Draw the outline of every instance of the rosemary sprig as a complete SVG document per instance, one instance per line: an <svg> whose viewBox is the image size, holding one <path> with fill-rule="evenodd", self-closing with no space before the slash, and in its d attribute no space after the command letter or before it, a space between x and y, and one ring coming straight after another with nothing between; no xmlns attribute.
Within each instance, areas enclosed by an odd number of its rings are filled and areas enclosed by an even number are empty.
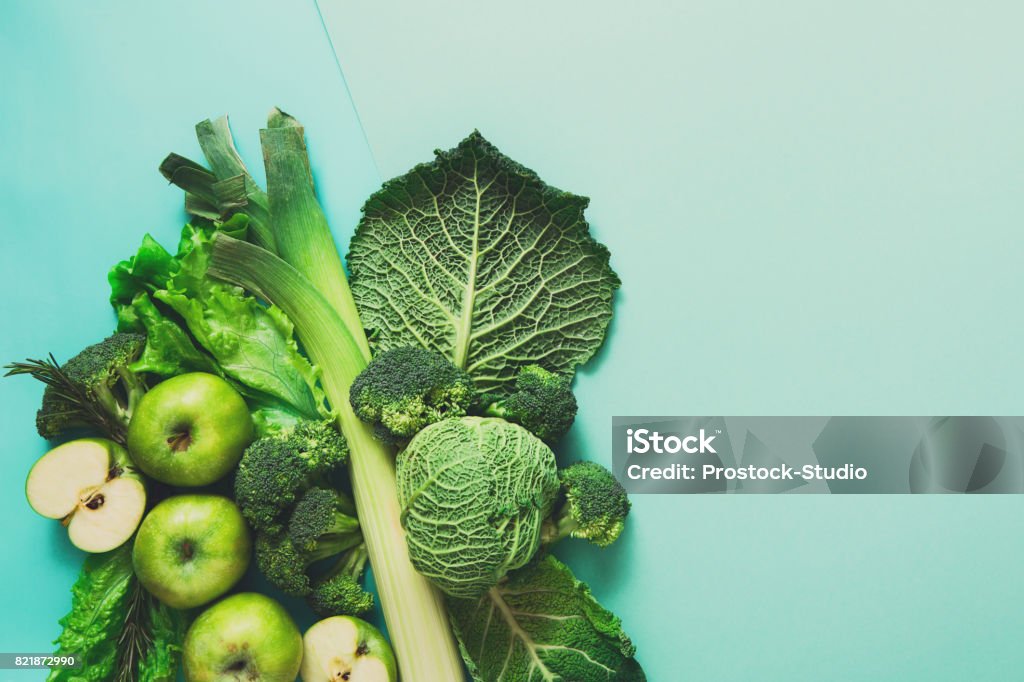
<svg viewBox="0 0 1024 682"><path fill-rule="evenodd" d="M124 624L118 642L118 659L115 677L116 682L135 682L139 675L139 666L153 645L153 639L149 630L149 616L152 606L150 602L152 598L140 583L137 578L133 578L132 594L129 601Z"/></svg>

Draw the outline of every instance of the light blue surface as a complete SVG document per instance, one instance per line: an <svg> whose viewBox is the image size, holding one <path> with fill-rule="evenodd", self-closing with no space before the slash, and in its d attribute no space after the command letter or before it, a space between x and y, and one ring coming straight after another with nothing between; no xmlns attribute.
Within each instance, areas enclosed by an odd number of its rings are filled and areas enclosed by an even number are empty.
<svg viewBox="0 0 1024 682"><path fill-rule="evenodd" d="M476 128L554 184L592 197L591 220L624 281L610 344L577 383L582 412L565 451L607 462L612 414L1020 414L1024 367L1019 360L1024 152L1021 11L1017 3L750 3L514 3L349 3L321 0L380 172L391 177ZM340 243L346 245L360 205L380 181L312 4L253 3L30 2L0 3L0 58L6 64L0 98L0 285L0 361L53 352L62 359L111 329L105 272L149 231L171 244L182 219L180 191L167 187L154 168L169 150L198 156L191 127L199 119L229 112L243 154L261 178L256 132L269 106L280 105L305 123L321 193ZM631 526L620 544L603 552L576 544L562 553L602 601L622 616L651 680L1009 680L1024 667L1019 639L1024 623L1024 499L919 497L695 497L637 496ZM0 504L14 558L0 563L0 650L47 650L81 559L55 524L36 517L22 500L23 475L45 448L31 427L40 389L24 379L0 381L0 431L8 440L0 477ZM0 673L0 679L38 679L40 673Z"/></svg>
<svg viewBox="0 0 1024 682"><path fill-rule="evenodd" d="M381 173L388 178L476 129L553 184L592 197L588 217L624 282L608 347L577 381L581 410L568 451L610 464L610 416L649 414L1020 414L1024 408L1024 369L1017 340L1024 334L1022 258L1024 251L1024 95L1019 72L1024 59L1024 8L1019 2L853 2L708 0L617 2L523 0L504 4L449 0L426 3L320 1ZM1024 609L1022 520L1024 500L899 497L718 499L637 495L626 541L604 552L579 546L565 553L598 597L623 617L651 680L714 682L760 680L1005 680L1022 678Z"/></svg>

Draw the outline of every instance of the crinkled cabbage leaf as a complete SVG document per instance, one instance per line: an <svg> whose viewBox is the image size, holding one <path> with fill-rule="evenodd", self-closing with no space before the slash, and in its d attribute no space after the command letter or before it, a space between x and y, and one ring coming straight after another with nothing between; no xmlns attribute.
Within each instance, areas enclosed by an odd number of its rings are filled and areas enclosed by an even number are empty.
<svg viewBox="0 0 1024 682"><path fill-rule="evenodd" d="M612 296L620 281L609 265L609 251L591 237L583 212L590 200L549 186L533 172L504 155L475 131L454 149L436 153L436 159L386 183L366 203L348 255L352 294L376 351L414 344L438 351L469 372L482 391L510 391L519 368L532 363L571 377L577 366L592 357L602 342L612 314Z"/></svg>
<svg viewBox="0 0 1024 682"><path fill-rule="evenodd" d="M495 585L507 572L527 564L539 547L542 524L551 510L559 485L554 455L546 445L522 427L496 418L466 417L441 421L421 430L398 456L396 469L399 497L410 558L418 571L451 596L474 597Z"/></svg>
<svg viewBox="0 0 1024 682"><path fill-rule="evenodd" d="M528 682L535 681L592 682L641 682L647 678L634 656L635 648L622 629L621 621L593 598L588 587L574 577L570 569L550 554L509 575L508 579L476 599L448 599L450 616L468 669L476 682Z"/></svg>

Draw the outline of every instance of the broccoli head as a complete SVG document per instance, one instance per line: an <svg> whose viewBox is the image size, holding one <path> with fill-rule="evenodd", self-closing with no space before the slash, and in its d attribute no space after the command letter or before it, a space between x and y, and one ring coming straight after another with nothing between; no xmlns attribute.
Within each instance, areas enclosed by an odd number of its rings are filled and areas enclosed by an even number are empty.
<svg viewBox="0 0 1024 682"><path fill-rule="evenodd" d="M364 543L351 550L343 560L326 576L315 584L307 597L307 602L313 611L323 618L339 615L357 616L372 609L374 601L372 595L363 589L360 580L367 561L367 551Z"/></svg>
<svg viewBox="0 0 1024 682"><path fill-rule="evenodd" d="M317 611L335 610L331 615L355 615L368 598L373 599L364 592L358 582L366 562L366 552L358 521L347 513L351 503L341 494L326 488L312 488L303 495L292 512L286 533L257 533L256 558L260 570L270 583L290 596L306 596ZM309 570L314 563L337 556L335 566L323 577L314 582Z"/></svg>
<svg viewBox="0 0 1024 682"><path fill-rule="evenodd" d="M586 539L601 547L609 545L617 539L623 530L625 519L631 509L631 504L623 487L606 468L593 462L577 462L559 471L561 487L561 503L556 512L546 521L543 533L545 543L549 544L567 536Z"/></svg>
<svg viewBox="0 0 1024 682"><path fill-rule="evenodd" d="M465 416L475 397L473 382L468 374L439 353L419 347L407 346L380 352L355 379L350 390L350 400L357 417L374 425L379 438L391 442L400 442L411 437L428 425L446 418Z"/></svg>
<svg viewBox="0 0 1024 682"><path fill-rule="evenodd" d="M311 581L306 572L307 564L303 556L295 547L286 533L273 534L257 533L255 545L255 557L260 571L271 584L290 596L305 596L311 591Z"/></svg>
<svg viewBox="0 0 1024 682"><path fill-rule="evenodd" d="M308 489L328 482L329 476L348 461L348 448L344 439L332 425L326 422L301 421L290 431L258 439L247 448L239 463L235 479L235 499L248 522L258 532L275 534L283 531L285 515Z"/></svg>
<svg viewBox="0 0 1024 682"><path fill-rule="evenodd" d="M577 411L577 403L571 389L571 378L548 371L536 365L522 367L517 377L514 393L495 399L483 410L486 416L499 417L521 425L549 444L558 441L571 427Z"/></svg>
<svg viewBox="0 0 1024 682"><path fill-rule="evenodd" d="M289 521L288 534L297 550L303 553L310 562L333 556L363 542L357 519L345 511L351 507L350 503L336 491L324 488L312 488L306 492L296 505Z"/></svg>
<svg viewBox="0 0 1024 682"><path fill-rule="evenodd" d="M44 360L29 360L8 365L8 375L28 374L46 384L41 407L37 412L36 423L37 429L42 438L53 439L75 429L93 429L114 440L123 443L131 413L146 390L145 381L130 368L144 350L146 339L144 335L129 333L116 333L101 342L88 346L61 366L51 356Z"/></svg>

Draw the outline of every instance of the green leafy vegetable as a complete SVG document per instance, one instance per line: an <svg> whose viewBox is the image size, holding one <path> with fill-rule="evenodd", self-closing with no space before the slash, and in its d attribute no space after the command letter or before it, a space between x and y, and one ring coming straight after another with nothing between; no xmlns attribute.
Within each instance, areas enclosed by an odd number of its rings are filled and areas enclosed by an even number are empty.
<svg viewBox="0 0 1024 682"><path fill-rule="evenodd" d="M177 671L189 622L184 613L166 606L151 596L147 595L149 606L149 636L150 644L138 663L138 682L174 682L177 678Z"/></svg>
<svg viewBox="0 0 1024 682"><path fill-rule="evenodd" d="M221 117L215 120L206 120L196 125L197 137L205 157L211 167L211 171L191 160L172 153L160 164L160 171L168 181L185 190L186 210L194 216L211 220L224 219L235 213L241 213L249 217L253 241L271 252L276 252L274 233L270 224L269 201L266 193L261 190L249 174L235 147L227 117Z"/></svg>
<svg viewBox="0 0 1024 682"><path fill-rule="evenodd" d="M243 386L243 394L263 394L295 408L299 414L312 418L320 414L324 397L317 386L318 377L314 368L299 353L292 324L278 308L261 306L256 299L245 295L237 288L206 277L212 231L186 228L182 237L190 242L179 249L179 266L168 282L166 290L156 292L154 296L178 314L202 348L206 350L225 374Z"/></svg>
<svg viewBox="0 0 1024 682"><path fill-rule="evenodd" d="M187 625L185 614L162 605L140 586L134 575L130 543L111 552L91 555L84 562L81 574L72 589L72 609L60 622L64 629L55 642L58 646L57 656L76 654L82 662L81 668L53 668L47 682L170 682L176 678L179 656Z"/></svg>
<svg viewBox="0 0 1024 682"><path fill-rule="evenodd" d="M109 553L92 555L85 559L82 571L72 589L72 610L60 622L64 629L56 642L58 656L73 654L79 656L83 664L79 670L54 668L48 678L49 682L69 682L73 680L104 681L112 678L118 658L117 647L125 620L134 580L130 547L124 546Z"/></svg>
<svg viewBox="0 0 1024 682"><path fill-rule="evenodd" d="M501 419L468 417L440 421L419 432L399 455L397 465L398 494L402 505L402 521L413 565L449 595L472 598L495 585L507 572L527 564L539 547L542 524L550 511L558 489L555 457L549 448L525 429Z"/></svg>
<svg viewBox="0 0 1024 682"><path fill-rule="evenodd" d="M589 200L548 186L534 173L503 155L476 131L455 148L387 183L367 201L348 256L352 292L364 324L380 350L415 344L439 352L470 373L481 391L510 392L520 367L533 364L569 377L600 348L612 313L612 296L620 281L609 266L609 251L591 238L583 212Z"/></svg>
<svg viewBox="0 0 1024 682"><path fill-rule="evenodd" d="M588 587L577 580L566 566L552 556L547 556L510 575L508 579L476 599L449 599L449 608L453 625L461 643L462 654L473 678L478 682L528 682L534 680L574 682L641 682L647 678L634 658L635 648L622 629L620 620L600 605L592 596Z"/></svg>
<svg viewBox="0 0 1024 682"><path fill-rule="evenodd" d="M314 419L328 416L317 370L300 354L291 322L278 308L264 306L238 288L206 277L213 236L220 233L243 237L248 233L249 219L237 214L225 222L184 226L177 252L173 257L148 236L136 256L113 267L109 277L120 329L146 331L147 342L140 358L131 368L167 377L190 371L217 373L230 381L248 401L261 434L289 428L300 418Z"/></svg>

